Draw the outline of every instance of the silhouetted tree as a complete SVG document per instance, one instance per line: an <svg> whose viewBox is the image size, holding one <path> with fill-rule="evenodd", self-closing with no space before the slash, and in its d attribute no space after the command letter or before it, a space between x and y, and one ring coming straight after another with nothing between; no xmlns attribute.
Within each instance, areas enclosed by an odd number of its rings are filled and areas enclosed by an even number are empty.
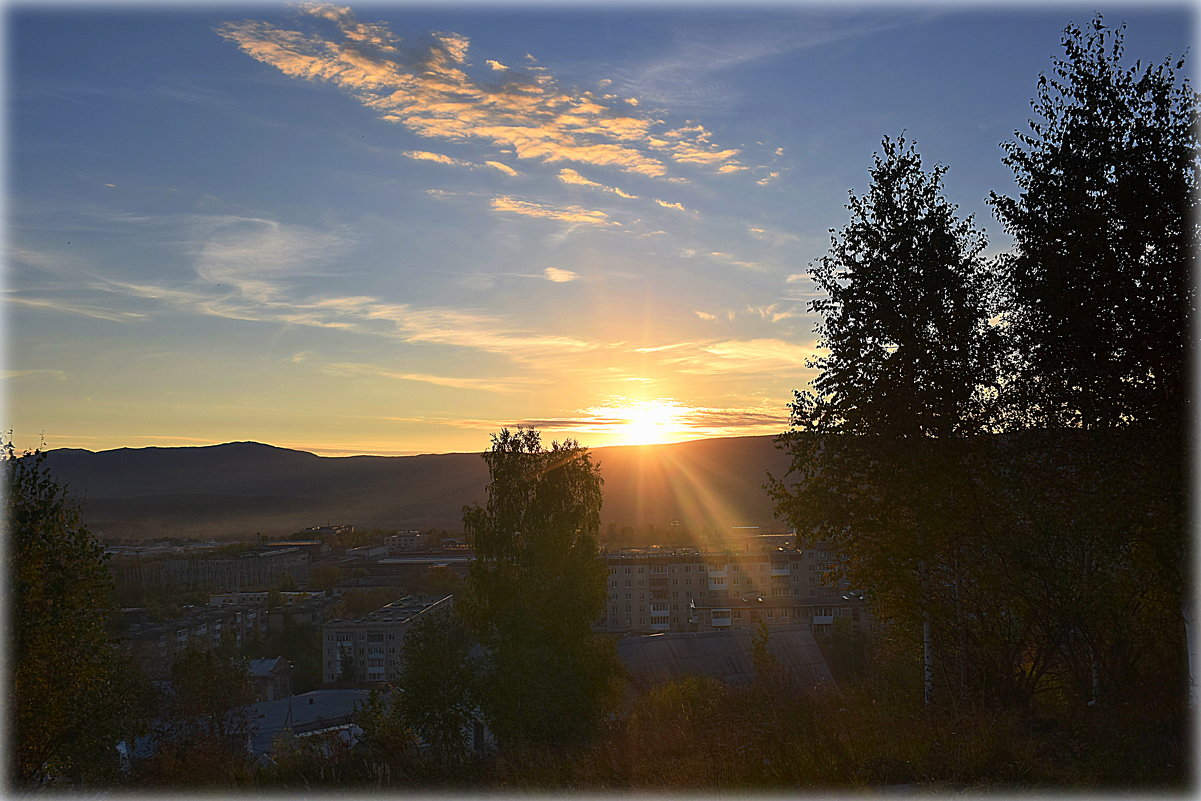
<svg viewBox="0 0 1201 801"><path fill-rule="evenodd" d="M604 612L606 571L596 548L603 481L587 450L571 440L544 449L537 430L518 428L514 433L506 429L493 436L491 450L483 454L490 473L486 505L464 508L464 531L476 554L460 609L469 629L488 651L480 698L486 720L502 745L530 743L567 744L594 736L608 708L617 668L613 646L592 637L591 624Z"/></svg>
<svg viewBox="0 0 1201 801"><path fill-rule="evenodd" d="M115 779L118 763L115 747L119 739L129 741L145 724L145 687L136 671L111 638L106 627L112 615L112 586L102 547L81 522L78 510L66 498L66 490L47 473L42 452L17 455L10 442L2 445L8 533L9 633L8 747L12 780L20 787L49 781L90 782Z"/></svg>
<svg viewBox="0 0 1201 801"><path fill-rule="evenodd" d="M244 659L224 655L201 644L191 644L177 655L172 666L170 685L164 688L159 721L155 726L156 752L141 769L142 780L150 784L174 786L220 785L247 778L250 771L248 741L255 718L251 706L257 697Z"/></svg>
<svg viewBox="0 0 1201 801"><path fill-rule="evenodd" d="M399 691L396 702L401 719L429 746L439 759L448 761L463 757L468 749L473 727L478 718L478 706L475 699L475 670L470 655L472 642L467 632L452 610L421 615L406 632L400 651L403 664L394 684Z"/></svg>
<svg viewBox="0 0 1201 801"><path fill-rule="evenodd" d="M1132 424L1168 425L1181 431L1189 393L1188 375L1193 347L1187 324L1195 301L1192 279L1197 181L1197 94L1177 74L1184 62L1122 67L1124 26L1111 30L1098 15L1083 29L1069 24L1063 36L1064 57L1056 60L1052 76L1040 75L1029 130L1003 146L1021 192L1015 199L992 192L991 200L998 217L1015 240L1015 250L999 261L1006 279L1005 329L1018 355L1017 373L1010 385L1010 405L1028 425L1111 427Z"/></svg>
<svg viewBox="0 0 1201 801"><path fill-rule="evenodd" d="M826 296L813 301L809 310L821 316L815 330L827 354L808 363L820 371L811 391L797 391L792 406L792 430L777 440L791 455L792 486L773 479L769 485L780 515L797 528L804 540L829 542L844 558L840 568L857 586L871 588L877 614L902 622L922 618L928 701L933 681L931 609L942 587L930 580L968 526L961 516L962 489L957 478L957 452L947 441L987 430L1001 334L990 324L988 274L980 257L986 240L969 219L960 220L942 193L943 166L926 172L912 143L885 138L870 171L872 182L865 196L850 196L851 223L833 235L830 252L815 263L811 274Z"/></svg>
<svg viewBox="0 0 1201 801"><path fill-rule="evenodd" d="M990 196L997 215L1016 242L1014 252L999 260L1005 279L1004 325L1017 356L1004 394L1010 415L1020 425L1104 430L1132 426L1146 433L1133 439L1108 435L1078 440L1088 457L1076 467L1076 492L1099 505L1062 517L1051 536L1062 538L1077 530L1078 538L1053 546L1081 553L1072 564L1088 568L1087 592L1069 625L1075 634L1063 647L1069 654L1084 649L1097 694L1132 685L1127 655L1148 652L1134 645L1136 618L1121 610L1142 606L1149 587L1178 598L1180 615L1187 620L1192 610L1180 565L1187 560L1188 411L1194 346L1188 323L1196 301L1193 280L1198 174L1198 95L1179 74L1184 60L1123 66L1124 26L1112 30L1097 16L1083 28L1069 24L1063 35L1064 57L1055 60L1053 74L1040 76L1029 129L1004 146L1020 190L1018 197ZM1095 486L1123 487L1109 496L1093 492Z"/></svg>
<svg viewBox="0 0 1201 801"><path fill-rule="evenodd" d="M988 323L987 272L980 255L987 241L970 219L957 220L954 207L942 195L943 165L926 172L912 143L885 138L870 173L872 181L866 196L850 195L851 222L833 235L830 252L815 263L810 273L826 297L811 301L810 310L821 317L815 330L826 353L808 365L821 371L813 383L815 392L798 392L791 409L795 429L820 433L862 434L898 438L968 434L981 431L988 422L987 390L993 383L999 335Z"/></svg>

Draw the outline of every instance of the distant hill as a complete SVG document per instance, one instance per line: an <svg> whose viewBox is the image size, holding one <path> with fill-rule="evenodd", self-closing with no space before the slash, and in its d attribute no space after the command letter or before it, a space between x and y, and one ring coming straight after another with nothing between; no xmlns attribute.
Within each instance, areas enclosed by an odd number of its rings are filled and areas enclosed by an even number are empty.
<svg viewBox="0 0 1201 801"><path fill-rule="evenodd" d="M436 454L400 457L328 457L251 442L239 442L206 447L128 448L97 452L75 449L52 450L47 456L48 467L82 505L85 521L97 534L116 537L288 535L313 524L348 523L360 528L460 529L463 505L484 502L488 471L479 454ZM768 436L713 439L654 446L618 446L591 449L606 481L601 526L667 525L673 519L697 530L725 529L733 525L773 525L771 503L763 489L768 471L780 476L789 462Z"/></svg>

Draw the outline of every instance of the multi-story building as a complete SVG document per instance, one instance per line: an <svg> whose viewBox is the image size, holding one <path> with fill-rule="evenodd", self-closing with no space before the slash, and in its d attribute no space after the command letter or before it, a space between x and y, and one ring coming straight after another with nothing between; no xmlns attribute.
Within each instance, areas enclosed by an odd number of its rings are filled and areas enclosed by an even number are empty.
<svg viewBox="0 0 1201 801"><path fill-rule="evenodd" d="M298 588L307 584L310 570L310 557L298 547L258 547L232 557L204 558L200 557L145 560L139 558L112 560L110 570L119 585L208 590L214 592L249 590L267 590L277 587L288 577Z"/></svg>
<svg viewBox="0 0 1201 801"><path fill-rule="evenodd" d="M323 652L323 674L325 683L375 683L389 681L396 677L401 664L400 650L405 634L414 621L423 615L448 613L451 609L453 596L446 596L433 602L423 602L407 595L360 618L352 620L339 619L327 621L322 628Z"/></svg>
<svg viewBox="0 0 1201 801"><path fill-rule="evenodd" d="M603 556L609 574L605 614L596 626L598 630L617 633L648 633L668 631L706 631L756 626L762 621L769 625L809 625L816 632L830 627L836 617L847 615L855 626L863 622L862 600L845 586L828 580L834 557L828 550L816 549L803 551L778 549L773 551L716 553L631 551Z"/></svg>
<svg viewBox="0 0 1201 801"><path fill-rule="evenodd" d="M414 530L406 530L396 532L386 537L385 543L391 551L416 551L428 548L431 537Z"/></svg>
<svg viewBox="0 0 1201 801"><path fill-rule="evenodd" d="M241 645L244 640L262 635L267 629L267 612L257 605L224 605L220 606L186 607L184 616L155 623L144 618L131 624L120 637L147 675L153 678L165 678L169 673L177 653L190 645L216 647L228 636L235 645ZM130 614L146 610L125 610Z"/></svg>

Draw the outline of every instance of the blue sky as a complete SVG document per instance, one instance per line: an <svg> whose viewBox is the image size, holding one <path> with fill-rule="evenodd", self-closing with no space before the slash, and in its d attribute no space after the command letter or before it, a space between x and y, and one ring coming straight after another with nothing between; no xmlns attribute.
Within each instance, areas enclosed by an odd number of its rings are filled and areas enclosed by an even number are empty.
<svg viewBox="0 0 1201 801"><path fill-rule="evenodd" d="M552 437L574 436L587 445L780 432L791 392L813 378L804 361L815 352L807 266L829 246L828 229L845 225L847 190L864 191L872 155L885 135L914 139L928 166L946 163L945 194L989 233L991 253L1008 244L985 202L989 191L1014 191L999 145L1025 126L1039 73L1051 69L1065 23L1090 19L1094 6L777 5L746 10L717 5L464 7L309 5L175 9L20 6L9 7L6 408L17 446L102 448L254 440L330 454L478 451L501 426L536 422ZM1185 52L1195 31L1188 5L1099 6L1109 23L1127 22L1127 57L1155 61Z"/></svg>

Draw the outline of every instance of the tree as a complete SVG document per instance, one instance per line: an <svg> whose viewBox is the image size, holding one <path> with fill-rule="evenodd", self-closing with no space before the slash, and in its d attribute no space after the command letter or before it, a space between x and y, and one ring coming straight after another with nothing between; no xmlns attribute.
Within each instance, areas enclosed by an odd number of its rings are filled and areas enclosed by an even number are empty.
<svg viewBox="0 0 1201 801"><path fill-rule="evenodd" d="M870 173L872 181L866 196L850 195L851 222L833 235L831 249L810 271L826 297L812 301L809 310L821 316L815 330L826 353L808 364L819 371L811 391L797 392L791 405L792 429L777 440L792 456L793 487L772 479L769 486L781 515L809 540L827 542L846 558L841 567L857 586L872 588L877 614L904 622L922 616L927 701L933 693L931 614L936 566L962 533L955 451L946 442L984 431L989 425L1000 333L989 323L989 275L981 258L985 237L942 196L943 166L926 172L912 143L885 138Z"/></svg>
<svg viewBox="0 0 1201 801"><path fill-rule="evenodd" d="M617 668L613 647L592 637L591 624L604 612L606 572L596 549L603 481L587 450L571 440L543 449L538 431L519 427L514 433L506 429L493 436L491 450L483 455L490 472L486 506L464 508L464 531L475 552L461 607L465 623L487 652L480 701L486 718L501 744L559 744L583 741L595 734L608 708Z"/></svg>
<svg viewBox="0 0 1201 801"><path fill-rule="evenodd" d="M452 610L422 614L406 632L401 648L401 668L395 683L399 691L396 702L401 718L431 749L440 760L449 761L462 757L467 751L472 729L478 717L474 685L474 666L470 657L472 642L467 632Z"/></svg>
<svg viewBox="0 0 1201 801"><path fill-rule="evenodd" d="M821 318L814 330L827 354L808 363L821 372L813 383L816 393L798 392L792 407L794 428L821 433L862 434L892 438L933 437L977 433L988 424L986 390L993 384L998 334L988 323L988 273L980 256L987 242L970 218L957 220L954 207L941 195L944 166L925 172L916 149L903 138L882 140L883 156L875 153L871 185L865 197L850 196L851 222L840 232L833 232L831 250L812 267L811 276L828 297L811 301L810 310Z"/></svg>
<svg viewBox="0 0 1201 801"><path fill-rule="evenodd" d="M131 739L143 727L142 692L135 670L110 637L106 627L112 615L112 587L103 548L81 522L78 509L67 501L65 488L48 475L41 451L17 456L10 442L3 444L3 461L6 482L10 595L9 752L11 776L17 785L33 785L53 780L93 781L112 778L117 767L116 742Z"/></svg>
<svg viewBox="0 0 1201 801"><path fill-rule="evenodd" d="M1197 95L1186 80L1176 80L1184 61L1122 67L1124 26L1111 30L1097 15L1085 29L1069 24L1062 39L1066 57L1056 60L1052 76L1041 75L1032 107L1038 118L1003 146L1021 192L1016 198L990 194L997 216L1015 240L1015 251L1000 261L1005 279L1005 324L1019 361L1010 385L1010 406L1018 406L1029 425L1100 427L1165 424L1180 433L1185 423L1193 345L1187 324L1196 299L1191 276L1197 232L1194 214L1198 187Z"/></svg>
<svg viewBox="0 0 1201 801"><path fill-rule="evenodd" d="M1098 573L1089 602L1095 610L1104 599L1097 588L1137 598L1130 584L1163 587L1176 596L1186 632L1193 608L1179 566L1187 557L1188 428L1191 367L1195 348L1188 324L1196 301L1192 274L1197 237L1198 143L1198 96L1186 79L1177 79L1184 60L1123 67L1124 27L1108 28L1098 14L1086 27L1066 26L1062 42L1066 54L1055 61L1052 75L1040 75L1029 130L1004 145L1021 194L1014 198L991 194L995 212L1015 241L1016 249L1000 262L1005 280L1004 322L1016 355L1005 404L1025 426L1098 429L1138 427L1147 433L1134 444L1161 465L1138 474L1141 482L1099 502L1107 512L1095 518L1087 564ZM1116 642L1131 632L1119 615L1109 624L1078 622L1076 629L1089 630L1094 674L1108 674ZM1103 463L1123 477L1126 463L1145 454L1111 452L1122 440L1111 434L1112 448L1089 442L1102 456L1081 473L1093 483L1113 480L1098 470ZM1139 548L1151 555L1136 568L1128 559ZM1132 521L1124 528L1114 525L1118 519Z"/></svg>
<svg viewBox="0 0 1201 801"><path fill-rule="evenodd" d="M155 726L155 752L138 769L139 781L147 785L176 787L213 785L226 786L247 781L251 777L252 768L247 748L255 715L249 706L255 702L256 694L244 660L220 654L202 644L192 643L177 655L172 666L170 684L162 690L158 722Z"/></svg>

